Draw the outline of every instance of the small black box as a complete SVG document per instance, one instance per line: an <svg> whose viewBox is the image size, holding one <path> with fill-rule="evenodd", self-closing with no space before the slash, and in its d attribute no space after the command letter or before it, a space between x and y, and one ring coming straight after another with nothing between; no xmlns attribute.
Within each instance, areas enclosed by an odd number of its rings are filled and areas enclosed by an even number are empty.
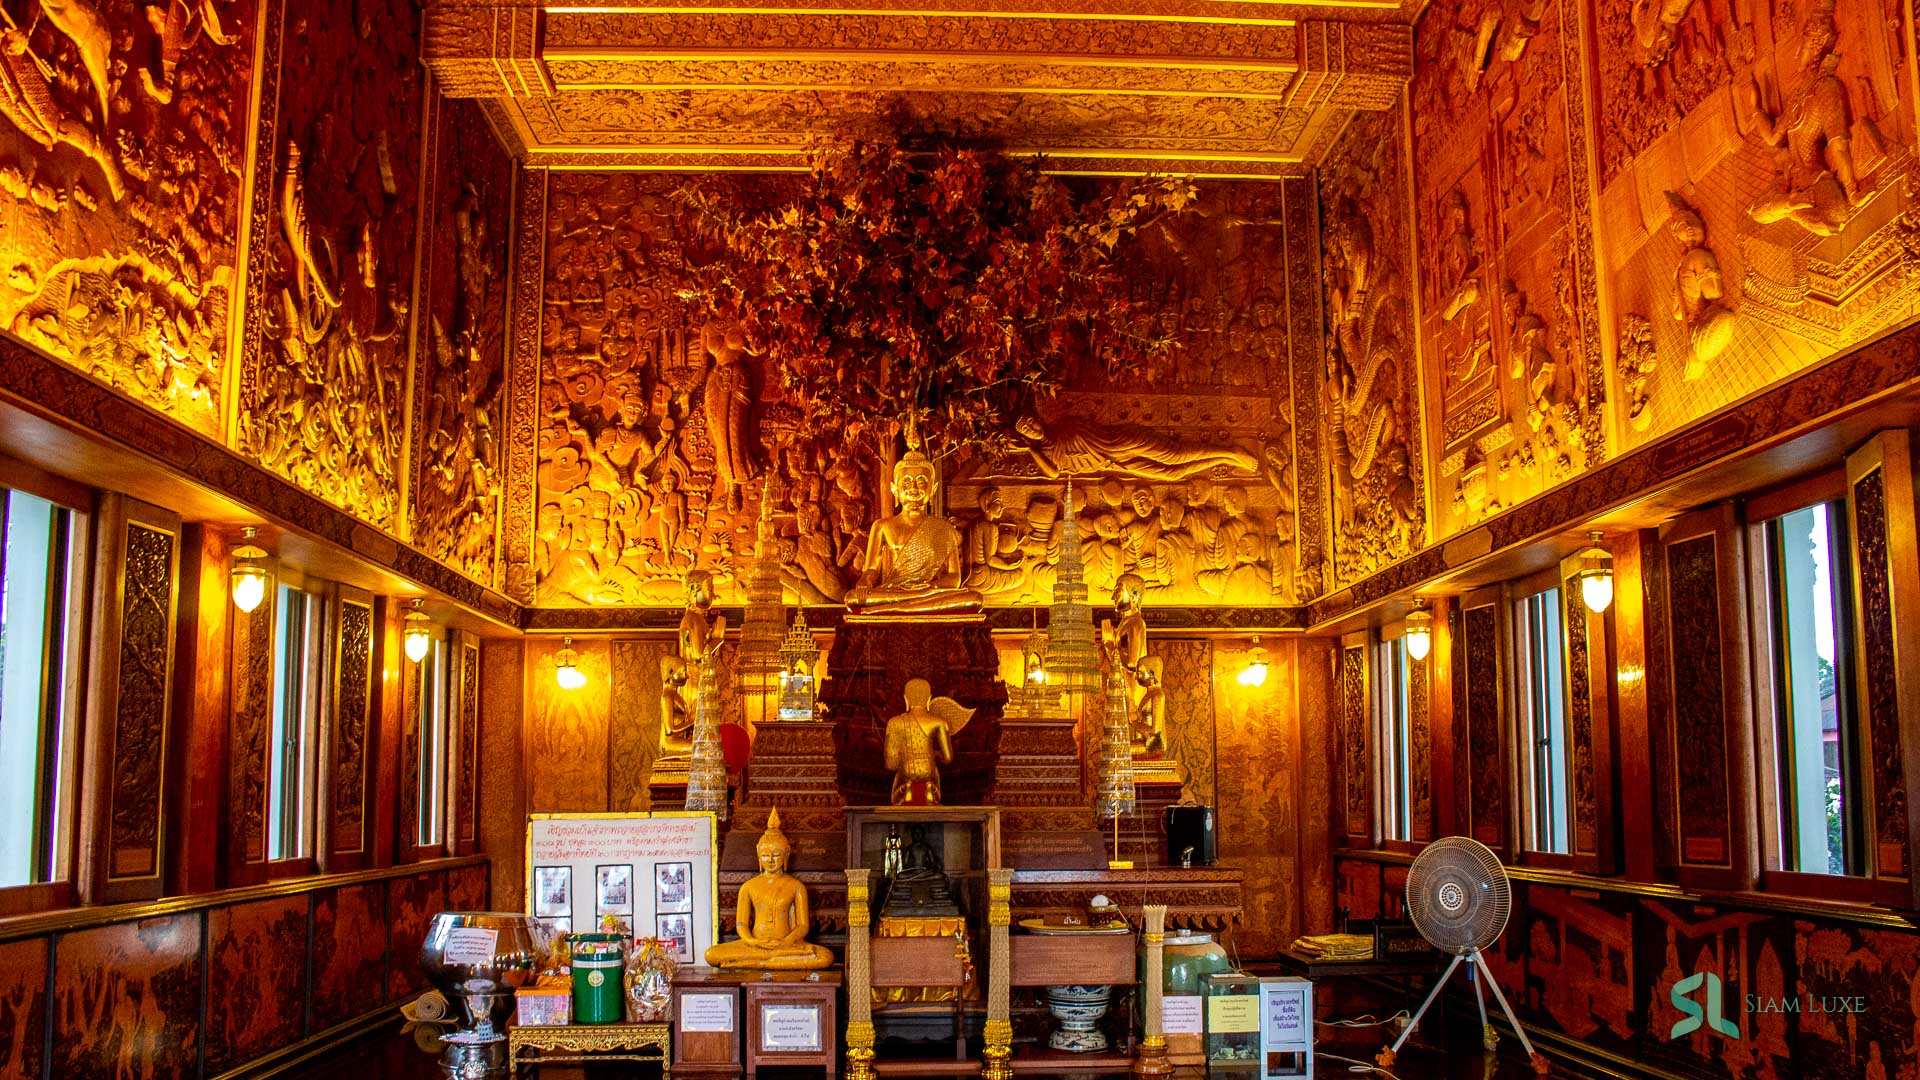
<svg viewBox="0 0 1920 1080"><path fill-rule="evenodd" d="M1191 866L1210 866L1216 862L1216 833L1214 808L1207 806L1174 805L1166 808L1165 828L1168 866L1186 865L1190 854Z"/></svg>

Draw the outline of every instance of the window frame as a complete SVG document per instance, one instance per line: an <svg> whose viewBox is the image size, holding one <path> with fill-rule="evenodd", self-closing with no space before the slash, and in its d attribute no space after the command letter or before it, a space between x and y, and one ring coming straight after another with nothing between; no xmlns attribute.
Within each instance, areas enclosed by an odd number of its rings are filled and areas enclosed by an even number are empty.
<svg viewBox="0 0 1920 1080"><path fill-rule="evenodd" d="M1411 664L1418 663L1405 653L1403 625L1382 628L1369 648L1369 663L1373 671L1369 686L1370 722L1374 749L1374 814L1380 849L1407 852L1415 848L1412 800L1412 774L1415 758L1412 736Z"/></svg>
<svg viewBox="0 0 1920 1080"><path fill-rule="evenodd" d="M36 858L51 859L57 870L47 881L0 887L0 917L33 913L78 905L85 853L80 842L88 794L84 783L87 681L90 673L95 548L99 516L96 490L0 455L0 491L16 491L45 500L70 513L65 555L67 596L61 626L65 659L57 675L61 696L58 739L55 754L42 764L41 783L51 774L58 791L50 834L35 841L43 850ZM43 661L43 696L51 674ZM0 540L4 539L4 519L0 519Z"/></svg>
<svg viewBox="0 0 1920 1080"><path fill-rule="evenodd" d="M1861 717L1856 686L1859 642L1857 581L1846 469L1836 467L1748 497L1742 506L1747 551L1749 668L1752 685L1752 717L1756 762L1756 814L1760 840L1759 889L1764 892L1860 903L1881 901L1887 891L1865 872L1864 846L1867 823L1859 756ZM1774 546L1770 526L1783 516L1822 503L1829 505L1839 564L1829 569L1835 578L1837 605L1834 615L1837 653L1835 680L1842 689L1842 738L1854 748L1853 758L1842 763L1854 772L1847 780L1851 823L1848 857L1857 869L1844 875L1788 869L1787 856L1789 807L1783 788L1788 748L1783 741L1778 664L1782 644L1776 604L1780 586L1774 579Z"/></svg>
<svg viewBox="0 0 1920 1080"><path fill-rule="evenodd" d="M270 699L273 703L269 721L269 740L280 727L279 704L283 699L287 669L280 639L285 622L286 590L302 595L305 621L303 633L315 654L309 662L302 694L308 714L302 720L304 735L300 773L306 792L300 811L305 815L305 850L275 858L271 825L262 823L268 830L262 874L268 880L308 876L318 872L323 808L321 761L323 733L327 730L326 715L330 700L332 662L330 640L331 617L327 585L282 566L271 583L273 611ZM263 767L266 785L263 797L263 818L270 824L276 814L275 749L270 744Z"/></svg>
<svg viewBox="0 0 1920 1080"><path fill-rule="evenodd" d="M1507 670L1502 681L1507 696L1506 721L1502 729L1511 749L1507 770L1509 793L1509 855L1516 864L1567 871L1577 869L1572 840L1573 821L1572 790L1574 778L1568 717L1571 704L1564 584L1558 565L1507 583L1502 596L1506 635ZM1560 704L1559 786L1555 792L1566 835L1566 851L1541 850L1534 846L1536 834L1534 768L1536 753L1532 738L1532 657L1529 647L1529 620L1523 611L1528 602L1550 590L1554 591L1554 640L1558 658L1554 691Z"/></svg>
<svg viewBox="0 0 1920 1080"><path fill-rule="evenodd" d="M417 664L404 658L415 691L404 704L412 711L411 759L404 767L413 770L412 820L400 822L400 847L407 861L424 861L452 854L453 812L453 753L457 720L456 669L460 639L455 629L435 623L433 642L427 657ZM438 753L439 781L437 797L429 789L422 774L428 738L424 714L429 695L429 682L438 682L441 710ZM420 825L430 805L437 809L439 827L437 839L423 842ZM440 666L437 672L431 667L437 660Z"/></svg>

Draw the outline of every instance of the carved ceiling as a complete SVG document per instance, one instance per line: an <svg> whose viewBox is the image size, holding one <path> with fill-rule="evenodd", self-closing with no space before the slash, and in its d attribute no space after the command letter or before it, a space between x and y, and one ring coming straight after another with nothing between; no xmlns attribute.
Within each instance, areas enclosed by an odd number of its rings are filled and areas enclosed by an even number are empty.
<svg viewBox="0 0 1920 1080"><path fill-rule="evenodd" d="M1412 73L1412 35L1401 7L1390 3L1275 4L1246 0L1060 0L1038 12L1026 0L976 0L964 6L917 0L882 0L852 9L793 0L666 7L637 0L586 9L547 7L512 1L445 0L426 15L423 57L443 94L481 99L497 130L529 164L565 168L778 170L802 167L807 138L823 134L869 134L904 125L997 143L1014 152L1044 152L1066 173L1115 174L1176 170L1227 177L1296 175L1317 161L1353 113L1392 106Z"/></svg>

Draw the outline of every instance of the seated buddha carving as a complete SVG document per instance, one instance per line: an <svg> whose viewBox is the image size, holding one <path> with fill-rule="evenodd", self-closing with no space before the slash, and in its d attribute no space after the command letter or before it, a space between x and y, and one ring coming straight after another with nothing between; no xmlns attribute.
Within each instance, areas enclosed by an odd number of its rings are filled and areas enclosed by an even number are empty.
<svg viewBox="0 0 1920 1080"><path fill-rule="evenodd" d="M936 467L917 448L909 450L893 468L892 491L900 507L897 513L875 522L870 528L862 577L845 595L849 611L856 614L910 615L978 612L984 602L979 591L962 586L960 558L962 539L953 523L928 512L939 482Z"/></svg>
<svg viewBox="0 0 1920 1080"><path fill-rule="evenodd" d="M834 960L827 948L804 941L811 922L805 884L785 871L792 847L780 827L778 810L770 812L766 829L755 847L761 872L740 887L735 924L741 935L738 939L715 944L706 950L705 961L712 967L775 970L808 970L829 967Z"/></svg>

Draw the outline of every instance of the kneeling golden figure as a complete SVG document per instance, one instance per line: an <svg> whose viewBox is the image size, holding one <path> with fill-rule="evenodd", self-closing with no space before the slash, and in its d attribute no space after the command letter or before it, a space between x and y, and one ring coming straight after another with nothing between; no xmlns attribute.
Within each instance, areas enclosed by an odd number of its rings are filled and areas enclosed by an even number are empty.
<svg viewBox="0 0 1920 1080"><path fill-rule="evenodd" d="M770 813L766 830L756 847L761 873L741 886L736 915L740 938L709 947L704 960L712 967L784 970L805 970L829 967L834 960L827 949L804 941L811 922L805 885L785 871L792 847L780 827L777 809Z"/></svg>

